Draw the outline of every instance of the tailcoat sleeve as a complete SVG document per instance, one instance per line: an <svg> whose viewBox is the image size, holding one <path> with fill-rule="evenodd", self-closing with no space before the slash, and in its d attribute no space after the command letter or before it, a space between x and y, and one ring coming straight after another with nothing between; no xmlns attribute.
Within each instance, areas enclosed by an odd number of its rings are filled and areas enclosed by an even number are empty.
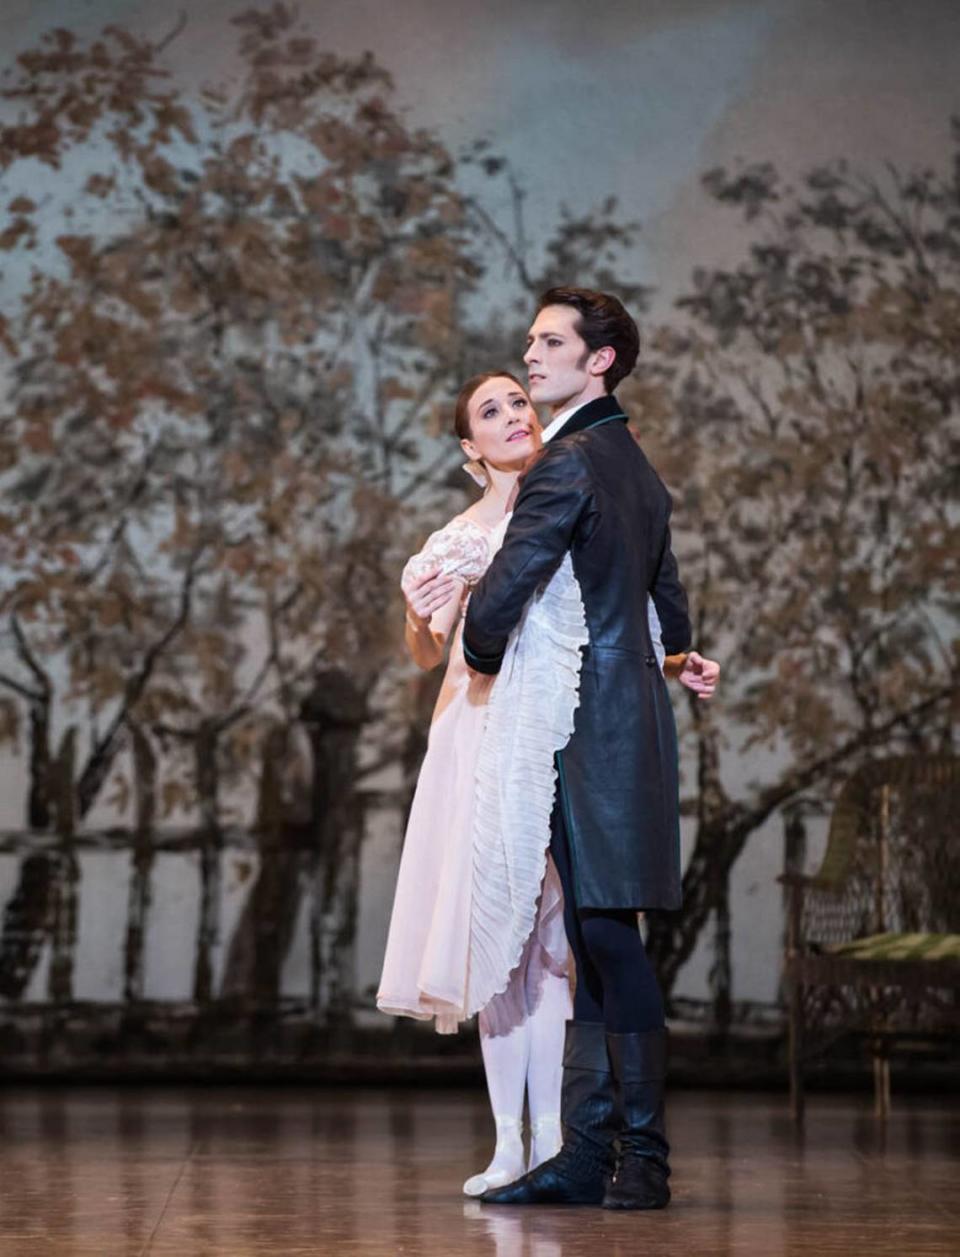
<svg viewBox="0 0 960 1257"><path fill-rule="evenodd" d="M651 593L661 625L662 641L666 654L671 655L681 653L690 649L692 630L686 593L680 581L677 561L672 549L669 525L665 531L665 538L660 560Z"/></svg>
<svg viewBox="0 0 960 1257"><path fill-rule="evenodd" d="M546 447L542 457L525 476L503 544L472 593L464 623L463 646L466 663L477 672L493 674L499 671L511 631L517 626L525 607L535 591L551 577L561 563L591 495L590 480L581 454L572 443L559 441Z"/></svg>

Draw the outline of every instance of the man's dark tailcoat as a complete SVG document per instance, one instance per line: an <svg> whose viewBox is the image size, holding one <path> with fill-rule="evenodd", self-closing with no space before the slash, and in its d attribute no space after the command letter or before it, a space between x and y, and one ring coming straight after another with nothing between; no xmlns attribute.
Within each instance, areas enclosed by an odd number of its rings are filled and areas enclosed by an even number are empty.
<svg viewBox="0 0 960 1257"><path fill-rule="evenodd" d="M671 496L626 428L626 419L613 395L588 402L571 416L524 478L504 543L470 598L462 640L467 663L478 672L497 673L509 638L530 598L552 575L569 549L585 607L589 644L584 650L574 734L558 758L559 794L570 842L578 908L676 909L680 903L680 872L677 741L671 704L649 634L647 596L653 595L668 655L688 650L691 632L686 599L670 544Z"/></svg>

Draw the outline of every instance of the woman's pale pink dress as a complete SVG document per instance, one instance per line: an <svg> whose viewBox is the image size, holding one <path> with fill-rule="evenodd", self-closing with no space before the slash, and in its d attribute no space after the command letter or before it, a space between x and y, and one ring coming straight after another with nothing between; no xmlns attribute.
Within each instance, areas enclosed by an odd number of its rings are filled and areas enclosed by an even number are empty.
<svg viewBox="0 0 960 1257"><path fill-rule="evenodd" d="M433 715L428 741L405 836L377 1004L382 1012L434 1020L438 1033L451 1033L478 1008L471 1006L470 985L477 768L487 707L496 678L470 672L462 655L462 615L451 636L447 668ZM492 531L460 515L428 539L422 551L406 564L404 583L437 566L465 581L464 605L471 586L480 579L503 540L509 516ZM568 954L562 920L562 898L556 874L548 861L532 935L562 972ZM500 991L507 985L508 971L493 980Z"/></svg>

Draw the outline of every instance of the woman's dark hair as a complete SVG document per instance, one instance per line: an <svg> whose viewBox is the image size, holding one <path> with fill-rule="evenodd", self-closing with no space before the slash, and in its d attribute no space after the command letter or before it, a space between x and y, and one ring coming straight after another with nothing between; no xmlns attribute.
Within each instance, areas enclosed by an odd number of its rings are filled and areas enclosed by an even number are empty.
<svg viewBox="0 0 960 1257"><path fill-rule="evenodd" d="M475 375L466 381L457 398L454 414L454 432L460 440L470 440L472 436L468 413L468 406L475 392L484 384L493 379L502 378L510 379L525 392L524 387L514 374L508 371L492 371Z"/></svg>
<svg viewBox="0 0 960 1257"><path fill-rule="evenodd" d="M639 353L640 342L637 324L616 297L598 291L572 287L556 287L545 292L540 299L537 313L547 306L560 305L570 306L578 312L577 330L591 352L607 346L614 349L616 356L613 363L604 374L604 382L608 392L612 392L620 381L633 372Z"/></svg>

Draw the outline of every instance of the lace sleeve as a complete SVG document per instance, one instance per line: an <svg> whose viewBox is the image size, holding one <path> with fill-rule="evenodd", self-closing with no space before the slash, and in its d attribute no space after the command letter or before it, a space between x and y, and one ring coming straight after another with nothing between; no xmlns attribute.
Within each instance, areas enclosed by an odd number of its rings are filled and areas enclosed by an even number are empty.
<svg viewBox="0 0 960 1257"><path fill-rule="evenodd" d="M410 558L404 568L400 583L405 593L410 586L432 568L459 577L468 586L475 584L485 572L490 560L490 551L486 532L472 521L457 517L443 528L430 535L420 552Z"/></svg>

